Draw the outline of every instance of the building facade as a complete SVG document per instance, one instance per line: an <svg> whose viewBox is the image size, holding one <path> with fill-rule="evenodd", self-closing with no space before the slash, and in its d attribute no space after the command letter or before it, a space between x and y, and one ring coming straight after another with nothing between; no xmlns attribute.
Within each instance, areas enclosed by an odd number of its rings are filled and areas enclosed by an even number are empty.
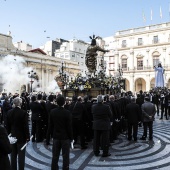
<svg viewBox="0 0 170 170"><path fill-rule="evenodd" d="M60 47L61 48L55 51L55 55L57 58L64 59L76 62L78 62L80 70L80 73L83 75L85 75L85 71L87 70L85 63L85 61L86 51L89 44L81 40L74 39L67 42L63 42Z"/></svg>
<svg viewBox="0 0 170 170"><path fill-rule="evenodd" d="M12 37L9 35L0 34L0 59L2 59L6 56L9 55L18 56L22 57L25 61L25 67L31 68L36 72L37 76L38 86L41 91L46 91L47 87L51 84L49 84L55 77L59 75L59 69L61 69L61 63L64 62L64 71L66 71L68 75L71 75L76 76L80 71L78 63L73 61L69 61L63 58L59 58L47 55L46 55L39 50L39 52L35 51L36 50L26 51L22 51L15 48L12 42ZM27 92L30 88L30 82L23 82L25 83L19 86L23 86L25 85ZM3 84L0 80L0 88L2 91L3 85ZM29 75L24 75L27 76Z"/></svg>
<svg viewBox="0 0 170 170"><path fill-rule="evenodd" d="M39 48L42 49L47 55L54 56L55 56L55 51L61 48L59 47L61 46L63 42L67 42L69 41L59 38L55 39L57 40L52 40L48 41L42 46Z"/></svg>
<svg viewBox="0 0 170 170"><path fill-rule="evenodd" d="M116 32L115 36L104 38L105 42L105 49L111 50L107 53L105 55L108 64L107 66L109 74L115 75L120 65L123 70L123 76L126 80L126 85L125 90L127 91L138 92L139 90L148 91L153 87L155 87L155 75L154 66L160 62L165 70L164 76L165 82L165 87L170 88L170 23L164 23L160 24L154 25L125 30Z"/></svg>
<svg viewBox="0 0 170 170"><path fill-rule="evenodd" d="M24 51L28 51L32 50L32 45L28 44L29 43L25 43L21 41L19 42L14 42L13 45L19 50Z"/></svg>

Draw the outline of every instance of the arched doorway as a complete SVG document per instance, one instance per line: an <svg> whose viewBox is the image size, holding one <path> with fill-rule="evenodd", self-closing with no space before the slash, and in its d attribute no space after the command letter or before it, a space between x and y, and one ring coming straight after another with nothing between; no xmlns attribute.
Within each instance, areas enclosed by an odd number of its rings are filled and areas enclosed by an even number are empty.
<svg viewBox="0 0 170 170"><path fill-rule="evenodd" d="M167 82L167 88L170 89L170 77Z"/></svg>
<svg viewBox="0 0 170 170"><path fill-rule="evenodd" d="M154 78L152 79L151 80L150 85L150 89L154 88L155 86L155 78Z"/></svg>
<svg viewBox="0 0 170 170"><path fill-rule="evenodd" d="M135 91L138 92L141 90L144 91L146 91L146 81L142 78L138 78L137 80L136 78L135 85Z"/></svg>
<svg viewBox="0 0 170 170"><path fill-rule="evenodd" d="M125 91L130 91L130 84L128 79L125 79Z"/></svg>

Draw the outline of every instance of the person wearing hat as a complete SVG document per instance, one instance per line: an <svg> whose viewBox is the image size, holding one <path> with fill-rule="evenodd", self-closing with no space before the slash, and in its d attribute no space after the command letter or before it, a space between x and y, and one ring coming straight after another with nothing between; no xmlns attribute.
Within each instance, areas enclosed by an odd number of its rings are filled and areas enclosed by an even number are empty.
<svg viewBox="0 0 170 170"><path fill-rule="evenodd" d="M146 140L147 136L147 126L149 129L149 140L153 140L153 124L154 118L156 111L155 106L154 104L150 102L150 100L149 96L146 96L145 98L145 102L143 103L141 108L142 110L143 127L144 133L143 131L143 136L139 139L144 140Z"/></svg>

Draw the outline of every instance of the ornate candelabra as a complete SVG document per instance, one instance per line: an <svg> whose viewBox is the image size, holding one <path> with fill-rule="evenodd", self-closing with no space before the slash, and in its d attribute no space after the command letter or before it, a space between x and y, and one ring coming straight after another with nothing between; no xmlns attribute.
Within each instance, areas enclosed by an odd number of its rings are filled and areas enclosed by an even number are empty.
<svg viewBox="0 0 170 170"><path fill-rule="evenodd" d="M63 70L66 68L64 65L65 64L62 60L61 67L59 70L59 77L62 83L62 89L67 89L67 86L69 81L69 77L67 73L65 73L67 72Z"/></svg>
<svg viewBox="0 0 170 170"><path fill-rule="evenodd" d="M29 73L28 71L28 76L30 79L30 92L34 91L33 90L32 86L34 82L34 80L37 76L36 71L35 73L32 69Z"/></svg>

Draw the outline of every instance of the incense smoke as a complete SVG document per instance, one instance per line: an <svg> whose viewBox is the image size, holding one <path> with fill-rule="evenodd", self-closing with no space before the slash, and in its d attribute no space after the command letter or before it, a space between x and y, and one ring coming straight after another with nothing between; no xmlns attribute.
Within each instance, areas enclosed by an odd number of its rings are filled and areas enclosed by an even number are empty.
<svg viewBox="0 0 170 170"><path fill-rule="evenodd" d="M4 92L8 92L15 93L15 92L20 93L21 86L24 85L30 84L30 79L28 76L28 72L29 72L34 69L30 67L26 67L26 63L24 59L23 58L18 56L9 55L4 57L0 60L0 69L1 67L0 74L0 84L4 85L3 86L3 90ZM48 93L49 92L60 92L60 90L55 80L51 82L49 82L49 86L45 89L43 90L40 88L41 86L41 80L39 81L38 81L34 79L34 83L32 85L33 89L36 91L44 91ZM38 83L40 86L40 87L37 87Z"/></svg>

